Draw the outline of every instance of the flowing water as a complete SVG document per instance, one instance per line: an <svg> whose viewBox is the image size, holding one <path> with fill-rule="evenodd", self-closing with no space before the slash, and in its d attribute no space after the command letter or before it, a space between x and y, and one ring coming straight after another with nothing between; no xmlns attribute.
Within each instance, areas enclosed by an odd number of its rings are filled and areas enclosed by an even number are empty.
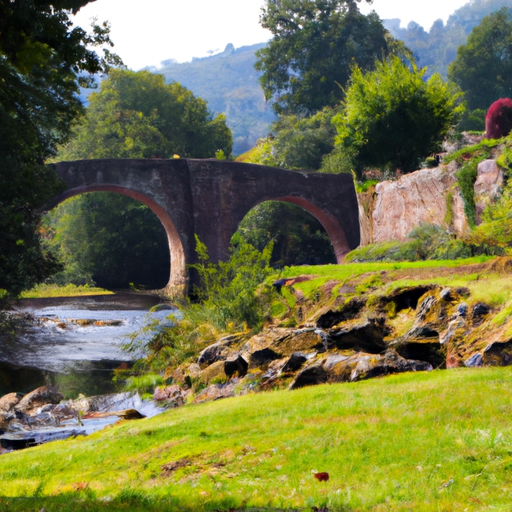
<svg viewBox="0 0 512 512"><path fill-rule="evenodd" d="M129 340L129 336L156 318L163 319L171 313L170 307L159 306L162 310L150 312L151 308L161 303L159 297L148 295L124 294L114 295L41 299L24 299L17 302L16 307L35 316L39 321L20 330L13 336L0 337L0 396L10 392L28 392L43 384L54 384L64 396L71 398L83 394L87 396L113 392L115 388L112 379L114 368L130 366L132 356L122 350L122 345Z"/></svg>

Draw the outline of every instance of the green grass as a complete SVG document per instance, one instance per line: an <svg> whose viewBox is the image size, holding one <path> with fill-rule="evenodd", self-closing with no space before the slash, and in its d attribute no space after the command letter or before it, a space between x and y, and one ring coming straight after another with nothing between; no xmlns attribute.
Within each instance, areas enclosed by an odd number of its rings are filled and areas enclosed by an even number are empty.
<svg viewBox="0 0 512 512"><path fill-rule="evenodd" d="M512 488L512 368L489 368L478 370L455 370L403 375L352 384L318 386L292 392L280 391L227 399L173 410L152 419L130 422L84 438L74 439L0 456L0 510L90 510L199 510L276 509L310 510L314 506L328 506L330 511L509 511ZM311 471L329 472L329 482L317 482ZM182 467L167 474L162 466L181 460Z"/></svg>
<svg viewBox="0 0 512 512"><path fill-rule="evenodd" d="M41 284L28 291L26 291L21 294L21 298L39 298L62 297L71 297L85 295L106 295L113 294L113 292L97 287L87 285L80 285L68 284L64 286L57 285Z"/></svg>

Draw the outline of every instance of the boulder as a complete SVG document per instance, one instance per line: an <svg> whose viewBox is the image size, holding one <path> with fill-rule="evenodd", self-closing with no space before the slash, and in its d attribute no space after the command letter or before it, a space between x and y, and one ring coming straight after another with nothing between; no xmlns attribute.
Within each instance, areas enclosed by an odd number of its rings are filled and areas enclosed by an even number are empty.
<svg viewBox="0 0 512 512"><path fill-rule="evenodd" d="M499 342L495 342L488 345L484 350L482 356L482 366L508 366L512 364L512 340L507 341Z"/></svg>
<svg viewBox="0 0 512 512"><path fill-rule="evenodd" d="M389 328L385 325L383 317L376 319L370 319L362 324L351 325L336 329L332 329L327 332L328 339L340 350L351 349L373 353L380 353L387 347L383 338L389 334Z"/></svg>
<svg viewBox="0 0 512 512"><path fill-rule="evenodd" d="M160 402L165 402L172 406L176 407L184 405L186 398L186 393L180 386L176 385L170 385L172 386L160 387L156 388L153 394L153 400Z"/></svg>
<svg viewBox="0 0 512 512"><path fill-rule="evenodd" d="M224 361L217 361L203 370L200 376L200 381L204 384L209 384L213 379L218 378L225 378L226 376L224 369Z"/></svg>
<svg viewBox="0 0 512 512"><path fill-rule="evenodd" d="M54 388L49 386L42 386L24 396L16 406L16 410L25 412L47 404L57 404L63 399L63 395Z"/></svg>
<svg viewBox="0 0 512 512"><path fill-rule="evenodd" d="M324 313L317 319L316 326L321 329L326 329L334 327L336 324L357 318L366 305L366 298L354 297L347 301L335 310L331 310Z"/></svg>
<svg viewBox="0 0 512 512"><path fill-rule="evenodd" d="M201 366L208 366L218 361L224 361L229 355L229 348L225 345L224 345L219 341L205 348L200 354L198 358L197 363Z"/></svg>
<svg viewBox="0 0 512 512"><path fill-rule="evenodd" d="M265 370L272 361L282 358L275 352L269 348L263 348L265 349L258 350L251 353L249 357L249 369L254 369L259 368Z"/></svg>
<svg viewBox="0 0 512 512"><path fill-rule="evenodd" d="M477 367L481 367L483 364L483 359L482 354L478 353L474 353L476 354L471 355L464 363L465 366L470 368Z"/></svg>
<svg viewBox="0 0 512 512"><path fill-rule="evenodd" d="M194 400L194 403L200 403L213 400L217 400L222 398L226 398L235 396L235 388L239 383L239 379L236 378L227 383L210 385L199 393Z"/></svg>
<svg viewBox="0 0 512 512"><path fill-rule="evenodd" d="M430 371L433 369L432 365L424 361L412 360L408 360L402 357L393 350L388 350L381 356L372 355L361 357L359 361L351 373L350 380L356 381L397 373L416 371Z"/></svg>
<svg viewBox="0 0 512 512"><path fill-rule="evenodd" d="M292 382L289 387L290 390L301 388L307 386L313 385L322 384L327 382L328 375L326 371L323 366L324 360L317 360L312 362L300 371Z"/></svg>
<svg viewBox="0 0 512 512"><path fill-rule="evenodd" d="M20 399L20 397L18 393L10 393L0 398L0 413L4 413L13 410L15 406L19 403Z"/></svg>
<svg viewBox="0 0 512 512"><path fill-rule="evenodd" d="M304 363L308 360L308 356L307 356L301 352L294 352L284 364L281 370L282 373L291 373L295 372L301 368Z"/></svg>
<svg viewBox="0 0 512 512"><path fill-rule="evenodd" d="M224 372L228 378L233 377L236 373L240 377L246 376L248 368L248 362L241 356L239 355L234 358L224 361Z"/></svg>

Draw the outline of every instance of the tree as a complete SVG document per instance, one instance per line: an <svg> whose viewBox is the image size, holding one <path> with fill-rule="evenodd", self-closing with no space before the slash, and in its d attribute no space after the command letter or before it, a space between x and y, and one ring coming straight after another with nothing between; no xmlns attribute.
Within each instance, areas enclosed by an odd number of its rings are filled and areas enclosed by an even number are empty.
<svg viewBox="0 0 512 512"><path fill-rule="evenodd" d="M415 65L410 68L397 57L392 56L386 62L376 62L376 70L364 73L358 66L354 68L347 93L343 113L335 117L333 121L338 131L337 143L343 151L351 155L355 170L360 174L366 168L376 168L409 172L415 170L421 161L430 154L440 150L440 144L449 130L456 122L463 107L457 104L458 94L453 94L448 84L443 81L439 75L434 75L425 83L423 79L426 69L419 70Z"/></svg>
<svg viewBox="0 0 512 512"><path fill-rule="evenodd" d="M266 47L257 52L258 60L255 68L263 72L260 81L267 98L274 101L273 107L278 114L311 114L327 106L334 106L343 99L343 88L349 79L351 66L356 64L363 69L373 69L375 58L389 55L392 40L375 12L365 16L360 13L355 0L267 0L260 19L261 26L270 30L274 37Z"/></svg>
<svg viewBox="0 0 512 512"><path fill-rule="evenodd" d="M468 37L466 44L459 47L456 59L449 68L448 75L461 89L465 94L469 110L482 109L487 110L492 103L498 99L512 96L512 11L506 7L485 17L478 26L474 28Z"/></svg>
<svg viewBox="0 0 512 512"><path fill-rule="evenodd" d="M105 71L109 64L120 62L107 51L104 58L99 57L89 46L110 45L108 25L96 26L91 36L79 28L73 28L69 15L87 4L90 0L22 1L0 0L0 232L0 295L15 295L41 281L58 268L56 260L42 249L37 231L40 218L38 211L48 199L61 189L55 173L44 165L46 159L54 154L57 144L64 142L69 136L71 122L82 114L82 106L78 98L78 77L85 72L95 73Z"/></svg>
<svg viewBox="0 0 512 512"><path fill-rule="evenodd" d="M232 134L227 126L223 115L213 116L208 110L206 102L178 83L165 84L163 76L144 71L136 72L115 68L102 83L99 93L92 93L84 122L76 127L74 139L59 152L59 159L104 158L149 158L153 157L168 158L176 154L185 157L203 158L215 156L216 151L221 150L227 155L231 155L232 145Z"/></svg>
<svg viewBox="0 0 512 512"><path fill-rule="evenodd" d="M175 154L198 158L213 157L219 149L229 156L232 146L232 135L222 115L212 117L205 102L177 83L165 84L163 76L152 74L146 71L138 72L116 69L102 82L100 92L92 94L84 122L76 128L74 139L59 151L58 160L105 158L132 158L171 157ZM78 196L64 203L48 215L49 236L48 245L60 256L66 267L63 273L56 276L58 282L66 281L78 284L93 279L98 285L110 288L127 287L131 282L153 288L165 286L169 268L169 252L166 234L160 222L150 209L136 200L117 194L93 193Z"/></svg>
<svg viewBox="0 0 512 512"><path fill-rule="evenodd" d="M270 135L268 139L268 147L264 157L264 164L291 169L299 169L318 170L321 166L323 156L331 152L334 148L334 140L336 136L336 130L332 122L333 117L337 114L337 109L329 107L325 108L309 117L304 117L293 115L282 115L272 126Z"/></svg>

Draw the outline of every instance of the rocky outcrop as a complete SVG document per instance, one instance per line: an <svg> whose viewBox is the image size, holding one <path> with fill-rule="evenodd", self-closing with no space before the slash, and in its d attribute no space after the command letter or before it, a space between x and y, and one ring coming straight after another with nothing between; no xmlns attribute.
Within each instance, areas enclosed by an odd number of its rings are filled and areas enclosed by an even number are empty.
<svg viewBox="0 0 512 512"><path fill-rule="evenodd" d="M370 199L367 193L360 197L360 220L362 237L361 245L392 240L404 241L412 230L421 223L429 223L441 226L446 224L446 218L451 217L452 227L455 232L461 234L467 230L468 226L464 212L463 201L459 191L454 186L457 181L455 174L457 169L454 164L433 169L424 169L405 175L394 181L384 181L377 184ZM448 208L452 209L448 217Z"/></svg>
<svg viewBox="0 0 512 512"><path fill-rule="evenodd" d="M495 160L488 159L479 163L477 170L477 178L474 187L477 225L481 222L481 217L482 213L489 203L495 200L500 196L504 182L504 174L502 169L497 164Z"/></svg>

